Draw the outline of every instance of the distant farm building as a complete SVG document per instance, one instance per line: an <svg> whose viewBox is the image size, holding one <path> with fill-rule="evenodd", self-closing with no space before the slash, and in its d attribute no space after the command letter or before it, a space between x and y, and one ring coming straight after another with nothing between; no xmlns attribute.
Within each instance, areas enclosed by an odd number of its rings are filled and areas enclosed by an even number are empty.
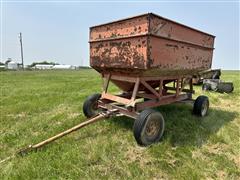
<svg viewBox="0 0 240 180"><path fill-rule="evenodd" d="M7 66L7 69L15 70L19 69L19 64L17 62L11 61L9 62L8 62L6 66Z"/></svg>
<svg viewBox="0 0 240 180"><path fill-rule="evenodd" d="M76 67L71 65L55 65L54 64L53 69L76 69Z"/></svg>
<svg viewBox="0 0 240 180"><path fill-rule="evenodd" d="M53 65L47 64L36 64L34 67L35 69L44 70L52 69L53 67Z"/></svg>
<svg viewBox="0 0 240 180"><path fill-rule="evenodd" d="M40 70L51 70L49 69L58 70L75 70L76 68L76 66L68 65L58 65L44 64L37 64L32 68Z"/></svg>

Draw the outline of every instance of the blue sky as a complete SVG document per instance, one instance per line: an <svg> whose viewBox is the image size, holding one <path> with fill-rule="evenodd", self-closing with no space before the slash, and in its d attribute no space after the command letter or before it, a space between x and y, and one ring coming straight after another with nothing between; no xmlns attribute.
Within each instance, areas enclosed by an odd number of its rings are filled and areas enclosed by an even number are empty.
<svg viewBox="0 0 240 180"><path fill-rule="evenodd" d="M30 2L2 1L1 24L1 61L5 61L8 57L20 62L20 48L18 36L19 31L23 33L24 54L25 64L30 64L34 61L38 61L49 60L65 64L78 65L89 65L89 46L88 42L89 32L89 27L94 25L99 24L148 12L152 12L187 25L209 33L216 36L215 43L215 47L213 61L213 68L232 69L240 69L239 64L239 3L235 2L156 2L102 2L50 2Z"/></svg>

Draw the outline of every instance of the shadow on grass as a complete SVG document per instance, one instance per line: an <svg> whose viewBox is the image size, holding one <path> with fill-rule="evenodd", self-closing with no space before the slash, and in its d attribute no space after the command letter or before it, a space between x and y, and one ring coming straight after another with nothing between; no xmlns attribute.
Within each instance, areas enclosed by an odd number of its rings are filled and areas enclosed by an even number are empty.
<svg viewBox="0 0 240 180"><path fill-rule="evenodd" d="M192 114L192 106L188 105L174 104L169 105L165 105L155 109L161 112L164 117L165 121L165 131L163 136L162 141L168 140L172 146L196 146L201 147L209 138L209 137L215 134L224 126L238 116L238 112L232 112L220 110L218 109L210 108L207 116L202 118L203 117L198 117ZM126 117L113 117L110 122L117 125L120 128L124 128L128 129L132 131L134 120Z"/></svg>

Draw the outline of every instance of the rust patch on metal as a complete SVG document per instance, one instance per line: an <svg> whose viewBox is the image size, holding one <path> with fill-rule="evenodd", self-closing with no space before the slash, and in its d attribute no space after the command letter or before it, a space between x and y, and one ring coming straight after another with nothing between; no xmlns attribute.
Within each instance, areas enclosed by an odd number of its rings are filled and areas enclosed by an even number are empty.
<svg viewBox="0 0 240 180"><path fill-rule="evenodd" d="M147 56L146 55L146 38L144 37L137 37L139 38L127 39L123 40L107 41L104 42L108 46L103 46L103 42L92 42L91 44L90 53L91 67L109 68L128 68L145 69L145 64Z"/></svg>
<svg viewBox="0 0 240 180"><path fill-rule="evenodd" d="M156 16L154 15L150 15L150 27L149 32L152 34L156 35L170 38L182 41L190 42L201 46L212 48L214 43L214 37L210 36L205 34L189 28L167 20Z"/></svg>
<svg viewBox="0 0 240 180"><path fill-rule="evenodd" d="M148 21L147 21L146 17L142 16L144 17L137 17L136 19L132 19L122 22L115 23L103 26L101 26L95 27L90 29L90 41L98 40L115 37L127 37L131 35L136 35L143 34L148 31L148 27L147 25Z"/></svg>
<svg viewBox="0 0 240 180"><path fill-rule="evenodd" d="M178 69L184 71L188 69L196 70L201 69L209 69L211 66L211 62L213 50L209 49L199 48L193 47L195 46L186 45L183 43L176 42L172 42L171 40L164 39L160 39L156 37L151 37L150 39L150 43L153 48L150 57L150 59L154 59L154 61L149 68L159 67L167 68L170 70ZM185 47L183 48L178 48L180 47Z"/></svg>

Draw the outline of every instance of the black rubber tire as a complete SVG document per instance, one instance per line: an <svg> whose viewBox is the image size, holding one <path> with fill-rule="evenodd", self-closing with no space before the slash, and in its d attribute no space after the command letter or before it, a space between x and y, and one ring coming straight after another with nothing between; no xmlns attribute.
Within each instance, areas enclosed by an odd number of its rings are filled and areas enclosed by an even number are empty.
<svg viewBox="0 0 240 180"><path fill-rule="evenodd" d="M217 91L221 93L230 93L234 90L233 83L219 83L217 87Z"/></svg>
<svg viewBox="0 0 240 180"><path fill-rule="evenodd" d="M193 113L196 115L203 117L207 115L209 107L209 101L207 96L200 96L195 100L193 108Z"/></svg>
<svg viewBox="0 0 240 180"><path fill-rule="evenodd" d="M83 105L83 111L84 115L88 118L90 118L98 114L99 112L99 111L95 106L98 100L100 99L101 95L102 94L94 94L90 96L85 100L85 101Z"/></svg>
<svg viewBox="0 0 240 180"><path fill-rule="evenodd" d="M212 79L220 79L220 76L219 75L215 75L215 77L214 75Z"/></svg>
<svg viewBox="0 0 240 180"><path fill-rule="evenodd" d="M205 91L212 89L210 88L212 87L208 84L203 84L202 86L202 90Z"/></svg>
<svg viewBox="0 0 240 180"><path fill-rule="evenodd" d="M143 111L142 111L137 118L134 123L133 130L134 136L138 144L143 146L147 146L151 144L159 142L164 133L165 123L164 119L161 113L157 111L151 109L147 109ZM154 123L154 126L153 130L156 130L152 136L147 134L148 133L150 133L146 131L150 130L151 131L152 129L149 129L150 127L148 127Z"/></svg>
<svg viewBox="0 0 240 180"><path fill-rule="evenodd" d="M212 77L212 79L220 79L220 74L218 73L214 73Z"/></svg>

